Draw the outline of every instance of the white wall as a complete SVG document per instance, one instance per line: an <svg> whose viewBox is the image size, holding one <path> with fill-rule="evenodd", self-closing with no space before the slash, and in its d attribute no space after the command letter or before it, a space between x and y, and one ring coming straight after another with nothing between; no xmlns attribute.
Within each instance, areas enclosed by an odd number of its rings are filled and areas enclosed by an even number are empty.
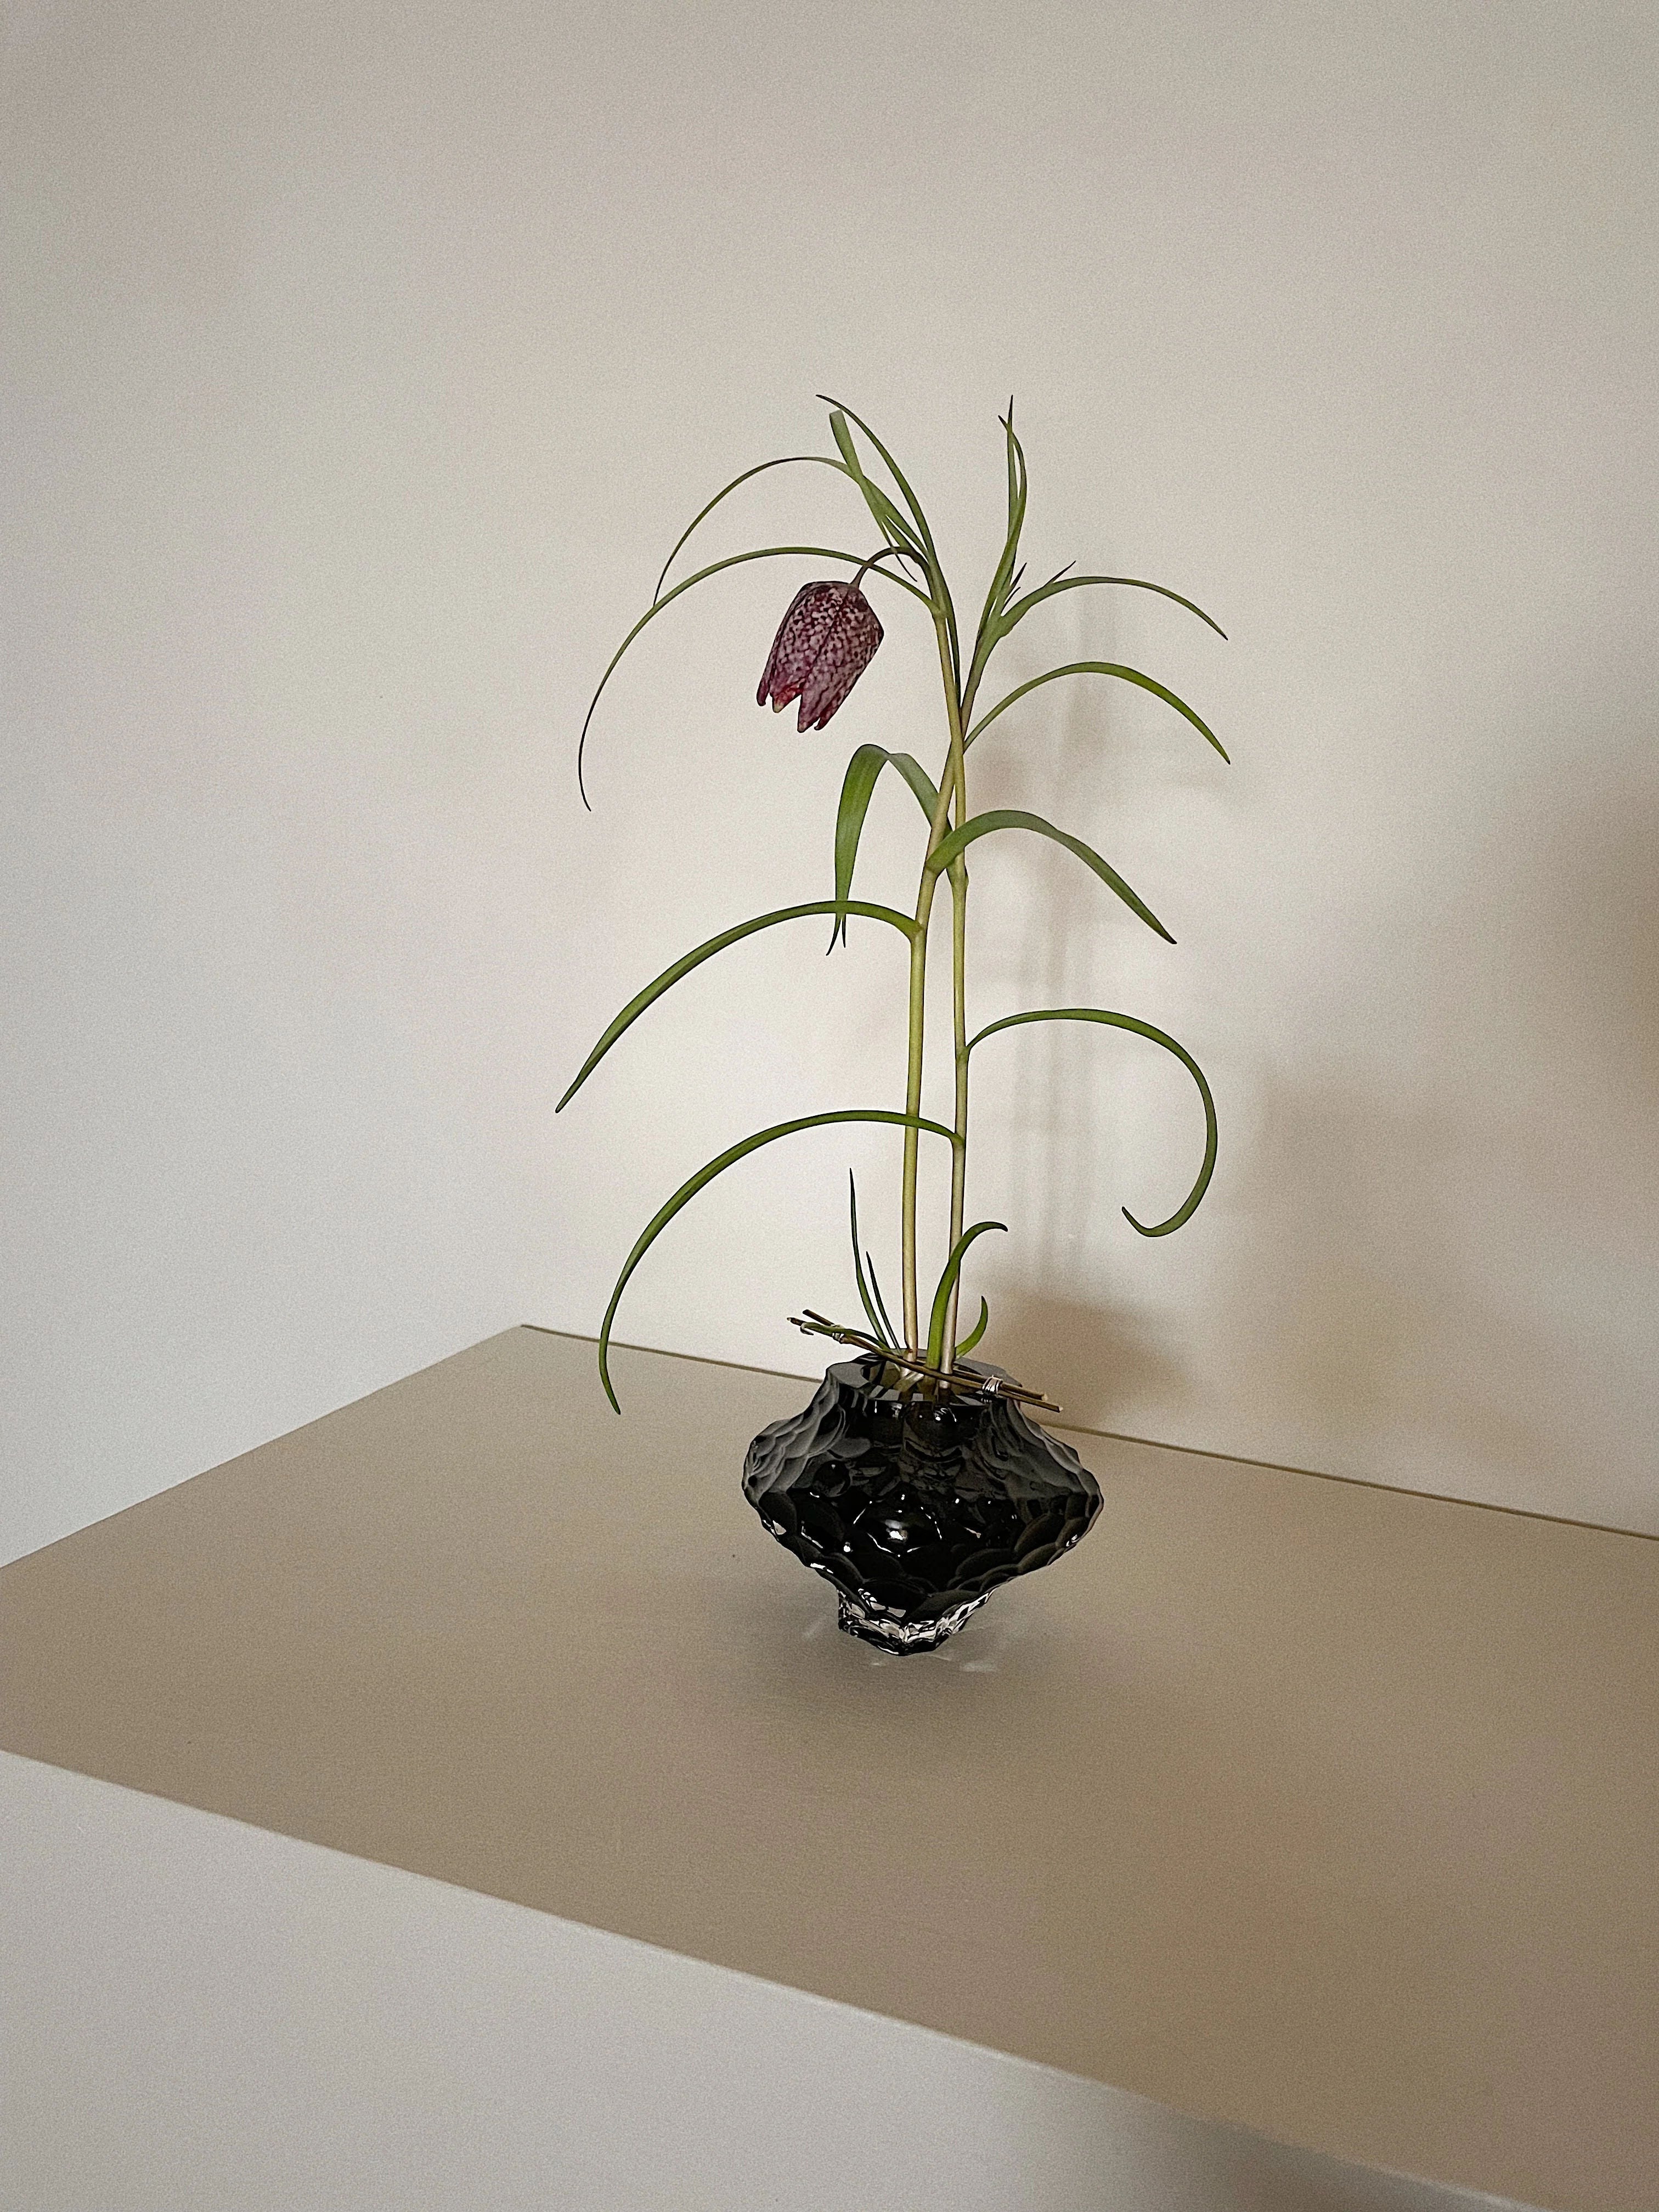
<svg viewBox="0 0 1659 2212"><path fill-rule="evenodd" d="M1234 751L1231 771L1152 701L1056 685L986 738L980 795L1058 814L1105 849L1175 928L1176 951L1146 939L1066 857L1006 841L974 870L976 1018L1029 1000L1120 1005L1174 1029L1208 1065L1224 1117L1221 1170L1193 1225L1148 1247L1116 1211L1173 1202L1198 1135L1186 1079L1123 1040L1033 1031L988 1047L977 1096L974 1207L1012 1223L978 1274L1000 1320L991 1348L1096 1425L1652 1528L1659 1012L1654 660L1656 21L1638 6L1033 5L608 5L9 1L4 8L5 586L5 1551L21 1552L520 1317L590 1330L634 1231L684 1172L765 1120L897 1094L899 962L866 928L831 967L811 927L749 946L659 1012L556 1123L550 1107L593 1032L669 957L729 920L826 890L830 816L847 750L868 738L939 749L926 638L895 609L884 654L828 734L805 740L751 704L760 659L800 568L750 568L669 614L614 684L595 729L592 818L574 805L573 742L587 692L684 520L745 461L823 442L813 392L837 389L890 434L976 601L1001 500L996 411L1016 392L1034 472L1030 551L1168 580L1218 614L1228 646L1159 602L1080 593L1033 617L1009 650L1012 676L1097 653L1136 660L1193 699ZM844 1169L860 1162L878 1231L894 1181L890 1144L830 1133L739 1170L658 1247L621 1316L632 1340L804 1370L788 1310L846 1307ZM867 537L827 471L766 477L710 544ZM902 793L877 802L867 884L902 896L913 826Z"/></svg>

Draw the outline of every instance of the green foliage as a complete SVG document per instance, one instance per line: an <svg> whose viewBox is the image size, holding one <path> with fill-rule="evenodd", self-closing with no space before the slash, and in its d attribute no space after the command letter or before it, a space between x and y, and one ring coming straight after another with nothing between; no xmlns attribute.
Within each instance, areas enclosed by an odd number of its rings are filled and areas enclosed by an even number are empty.
<svg viewBox="0 0 1659 2212"><path fill-rule="evenodd" d="M953 1245L937 1286L931 1315L927 1352L927 1364L937 1368L943 1362L947 1313L966 1252L978 1237L991 1231L1006 1231L1006 1224L988 1220L977 1223L963 1231Z"/></svg>
<svg viewBox="0 0 1659 2212"><path fill-rule="evenodd" d="M908 754L893 754L874 744L860 745L849 760L837 811L835 842L835 883L837 918L830 939L832 950L838 933L844 944L849 897L860 840L871 799L882 770L890 765L904 778L930 823L939 799L938 791L915 759Z"/></svg>
<svg viewBox="0 0 1659 2212"><path fill-rule="evenodd" d="M1035 814L1020 810L999 809L973 817L953 830L935 847L924 866L935 874L949 867L972 841L997 830L1019 829L1045 836L1075 854L1158 935L1172 945L1176 941L1158 919L1120 875L1087 844Z"/></svg>
<svg viewBox="0 0 1659 2212"><path fill-rule="evenodd" d="M747 1137L725 1151L684 1182L641 1231L623 1264L604 1316L599 1343L600 1376L613 1409L621 1412L609 1374L608 1356L615 1316L628 1281L658 1236L695 1196L726 1170L763 1146L807 1130L838 1123L869 1122L910 1127L940 1136L954 1145L957 1140L952 1129L931 1120L887 1109L850 1109L819 1113L780 1123Z"/></svg>
<svg viewBox="0 0 1659 2212"><path fill-rule="evenodd" d="M957 1348L958 1356L965 1357L981 1340L988 1325L989 1318L988 1302L981 1296L980 1317L968 1336L961 1340Z"/></svg>
<svg viewBox="0 0 1659 2212"><path fill-rule="evenodd" d="M952 594L925 510L889 448L855 411L825 396L833 453L781 456L743 471L706 503L673 545L652 600L606 665L584 720L578 750L579 788L592 716L617 666L648 624L683 595L726 570L757 561L800 557L843 563L896 586L927 609L936 638L945 695L946 749L937 782L912 754L861 742L848 757L835 820L834 897L782 908L731 927L680 957L629 1001L607 1026L558 1103L562 1111L626 1030L670 988L718 953L757 933L799 918L831 917L831 950L853 915L885 922L908 940L908 1007L906 1109L847 1108L786 1121L738 1141L686 1180L646 1225L624 1261L604 1316L599 1341L600 1378L614 1407L608 1358L617 1305L638 1265L665 1228L713 1179L763 1146L836 1123L876 1122L905 1131L905 1166L901 1213L905 1329L896 1331L860 1231L855 1184L849 1175L849 1214L856 1289L872 1334L884 1347L920 1355L945 1372L982 1340L990 1316L983 1297L975 1328L952 1345L962 1267L974 1242L1001 1223L963 1224L969 1071L974 1050L997 1032L1039 1021L1083 1021L1133 1032L1176 1057L1196 1082L1206 1120L1204 1163L1183 1204L1166 1219L1149 1225L1123 1208L1126 1220L1144 1237L1167 1236L1189 1219L1208 1188L1217 1158L1217 1116L1209 1084L1191 1053L1168 1034L1136 1017L1092 1008L1042 1008L1004 1015L969 1036L965 1023L966 848L991 832L1018 829L1059 843L1079 860L1158 936L1173 945L1171 933L1118 872L1085 842L1035 813L1011 808L969 812L965 766L968 749L1018 701L1060 678L1099 675L1146 690L1179 714L1226 761L1218 736L1193 707L1151 676L1120 663L1090 659L1066 663L1022 681L975 719L975 704L994 653L1031 611L1063 592L1108 586L1154 593L1185 609L1224 637L1213 618L1182 593L1139 578L1073 574L1069 567L1022 594L1030 475L1010 400L1004 431L1007 520L965 665ZM731 495L766 471L799 465L825 467L855 489L881 543L870 556L814 545L772 546L727 555L665 590L670 572L690 538ZM877 783L890 766L912 791L927 822L914 916L851 896L860 840ZM951 885L954 1124L929 1119L920 1111L927 1020L927 963L935 889L943 879ZM923 1132L947 1139L952 1158L947 1261L938 1281L923 1346L917 1296L917 1146Z"/></svg>
<svg viewBox="0 0 1659 2212"><path fill-rule="evenodd" d="M860 1235L855 1179L849 1170L850 1231L856 1285L873 1336L887 1349L900 1349L900 1340L889 1317L875 1273L873 1262L862 1250Z"/></svg>
<svg viewBox="0 0 1659 2212"><path fill-rule="evenodd" d="M635 1021L679 981L713 956L748 937L788 921L831 914L842 924L848 914L885 921L912 939L916 933L914 921L887 907L838 898L831 901L815 901L775 911L728 928L680 957L623 1007L605 1030L555 1108L556 1113L562 1110L617 1041Z"/></svg>
<svg viewBox="0 0 1659 2212"><path fill-rule="evenodd" d="M868 561L842 550L809 545L789 545L754 550L727 557L705 567L654 600L629 631L607 665L587 708L579 740L577 765L579 788L586 805L583 773L586 744L593 714L600 698L623 656L650 623L684 594L720 573L752 562L776 558L809 556L846 562L859 571L871 566ZM931 606L927 595L901 575L871 569Z"/></svg>
<svg viewBox="0 0 1659 2212"><path fill-rule="evenodd" d="M1164 1031L1132 1016L1086 1007L1033 1010L1006 1016L988 1025L968 1042L969 1053L991 1035L1013 1027L1051 1020L1083 1021L1119 1028L1149 1039L1176 1057L1192 1075L1200 1092L1206 1120L1206 1142L1202 1168L1187 1199L1173 1215L1158 1225L1147 1226L1123 1207L1124 1217L1142 1236L1149 1237L1166 1236L1184 1224L1202 1200L1213 1172L1218 1152L1218 1126L1212 1095L1201 1067L1184 1047Z"/></svg>
<svg viewBox="0 0 1659 2212"><path fill-rule="evenodd" d="M1101 661L1085 661L1064 665L1021 684L979 719L963 738L964 747L970 745L1000 715L1029 693L1054 680L1079 674L1098 673L1120 679L1142 688L1166 702L1189 721L1226 762L1231 758L1208 725L1174 692L1139 672L1122 665Z"/></svg>

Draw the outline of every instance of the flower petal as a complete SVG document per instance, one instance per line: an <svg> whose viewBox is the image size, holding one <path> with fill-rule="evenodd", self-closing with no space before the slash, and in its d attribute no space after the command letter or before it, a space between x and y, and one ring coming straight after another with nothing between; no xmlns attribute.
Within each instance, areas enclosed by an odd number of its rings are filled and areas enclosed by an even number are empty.
<svg viewBox="0 0 1659 2212"><path fill-rule="evenodd" d="M757 691L757 703L771 702L775 711L801 696L802 707L798 727L821 726L842 703L882 639L882 627L862 594L847 582L816 581L802 587L790 605L775 638Z"/></svg>

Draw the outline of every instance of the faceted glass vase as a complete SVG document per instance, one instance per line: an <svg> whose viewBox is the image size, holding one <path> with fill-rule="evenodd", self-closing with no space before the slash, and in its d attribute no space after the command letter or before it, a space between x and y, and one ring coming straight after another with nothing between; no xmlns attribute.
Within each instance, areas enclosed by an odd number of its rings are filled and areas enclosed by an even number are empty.
<svg viewBox="0 0 1659 2212"><path fill-rule="evenodd" d="M1101 1510L1101 1489L1071 1448L1048 1434L1008 1399L967 1393L932 1400L881 1384L881 1361L873 1358L831 1365L809 1405L799 1413L769 1425L750 1443L744 1465L743 1490L771 1534L838 1590L841 1629L895 1653L931 1651L956 1632L1000 1583L1046 1565L1080 1540ZM988 1378L1000 1370L963 1361L965 1371Z"/></svg>

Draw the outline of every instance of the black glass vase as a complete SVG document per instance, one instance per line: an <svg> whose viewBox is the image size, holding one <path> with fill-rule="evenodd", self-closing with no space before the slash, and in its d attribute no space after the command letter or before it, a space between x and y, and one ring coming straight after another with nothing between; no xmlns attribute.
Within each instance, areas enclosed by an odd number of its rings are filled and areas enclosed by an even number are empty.
<svg viewBox="0 0 1659 2212"><path fill-rule="evenodd" d="M932 1398L882 1385L880 1360L873 1358L831 1365L809 1405L799 1413L767 1426L749 1446L743 1490L771 1534L838 1590L841 1629L896 1654L932 1650L956 1632L1000 1583L1046 1565L1081 1540L1102 1507L1100 1487L1071 1448L1048 1434L1008 1399L973 1391ZM1000 1370L963 1361L966 1372L989 1379Z"/></svg>

